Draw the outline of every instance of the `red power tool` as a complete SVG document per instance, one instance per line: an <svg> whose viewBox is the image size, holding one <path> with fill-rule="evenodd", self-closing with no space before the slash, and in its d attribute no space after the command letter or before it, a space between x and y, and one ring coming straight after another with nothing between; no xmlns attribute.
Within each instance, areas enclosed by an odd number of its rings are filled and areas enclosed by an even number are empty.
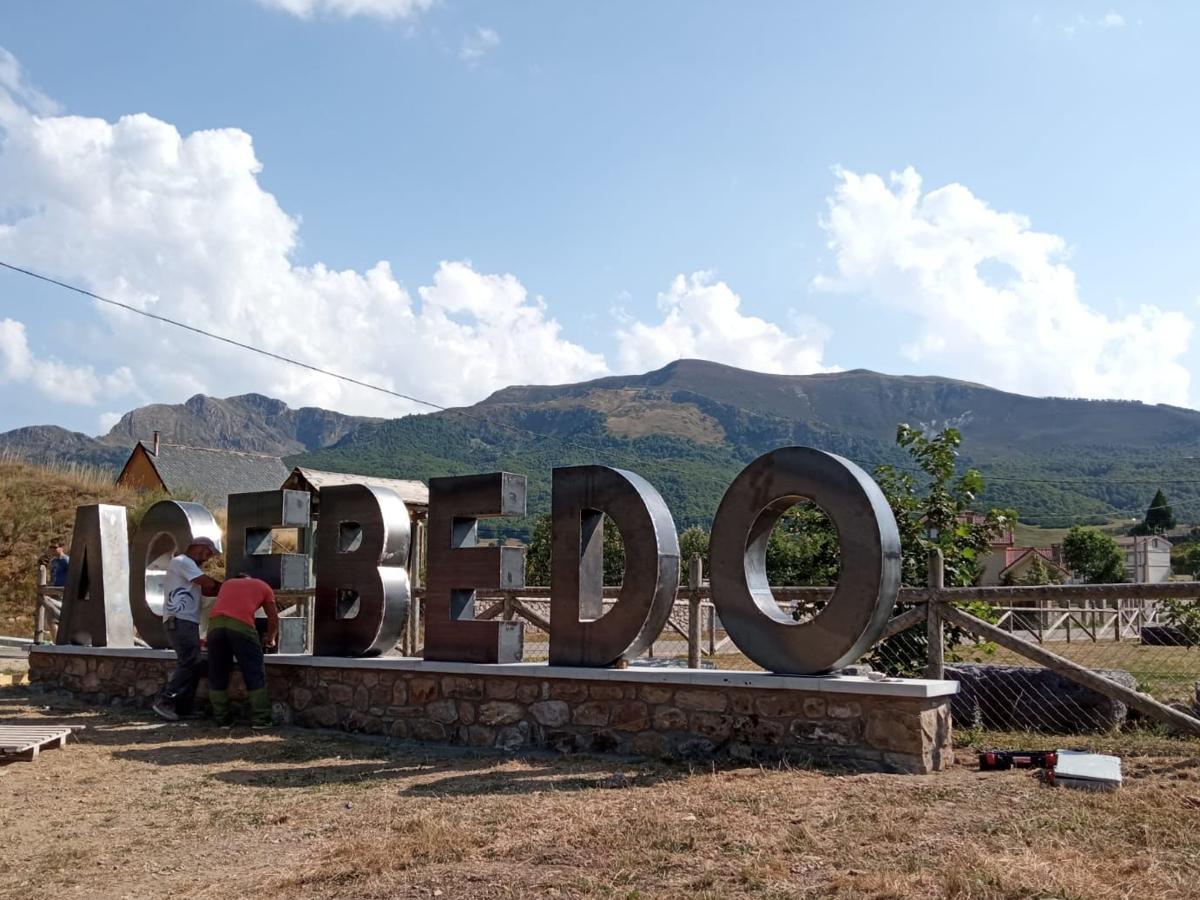
<svg viewBox="0 0 1200 900"><path fill-rule="evenodd" d="M1001 771L1015 768L1026 769L1037 768L1053 770L1057 762L1057 751L980 751L979 756L979 771Z"/></svg>

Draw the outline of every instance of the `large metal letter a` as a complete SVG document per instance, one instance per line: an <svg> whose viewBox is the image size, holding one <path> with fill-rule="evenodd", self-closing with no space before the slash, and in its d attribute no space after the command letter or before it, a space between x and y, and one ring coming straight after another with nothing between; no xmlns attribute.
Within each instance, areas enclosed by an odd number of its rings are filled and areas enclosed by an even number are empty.
<svg viewBox="0 0 1200 900"><path fill-rule="evenodd" d="M70 555L70 565L62 599L61 620L56 643L92 646L134 647L133 621L129 604L129 562L125 506L90 505L77 508Z"/></svg>
<svg viewBox="0 0 1200 900"><path fill-rule="evenodd" d="M428 536L428 568L425 621L425 659L487 663L520 661L523 651L523 624L516 622L475 620L475 593L478 588L518 589L524 586L524 548L476 546L478 517L524 515L526 510L526 477L502 472L489 474L431 479Z"/></svg>

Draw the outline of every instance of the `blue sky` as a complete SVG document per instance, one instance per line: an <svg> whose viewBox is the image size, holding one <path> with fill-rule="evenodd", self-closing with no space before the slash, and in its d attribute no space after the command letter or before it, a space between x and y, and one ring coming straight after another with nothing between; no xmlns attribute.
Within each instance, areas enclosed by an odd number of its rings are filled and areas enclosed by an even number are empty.
<svg viewBox="0 0 1200 900"><path fill-rule="evenodd" d="M565 381L656 367L681 354L789 373L853 367L958 377L1027 393L1125 397L1197 406L1191 349L1200 285L1195 46L1200 10L1195 4L707 3L506 4L416 0L208 0L205 4L41 2L0 7L0 257L134 304L441 403L469 403L508 383ZM94 434L132 405L251 390L348 411L399 414L415 407L202 343L6 273L0 275L0 428L51 421Z"/></svg>

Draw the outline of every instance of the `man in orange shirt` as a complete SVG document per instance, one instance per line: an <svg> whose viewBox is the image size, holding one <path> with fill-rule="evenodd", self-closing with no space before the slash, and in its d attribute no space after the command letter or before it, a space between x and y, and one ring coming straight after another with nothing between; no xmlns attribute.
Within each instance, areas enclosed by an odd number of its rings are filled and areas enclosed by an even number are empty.
<svg viewBox="0 0 1200 900"><path fill-rule="evenodd" d="M272 589L265 581L242 574L222 585L210 614L207 637L209 664L209 697L217 724L230 724L231 714L228 695L228 683L235 659L242 673L250 701L253 728L269 728L272 723L270 703L266 683L263 649L255 623L255 614L260 607L265 611L268 621L265 643L268 648L276 645L279 631L279 617Z"/></svg>

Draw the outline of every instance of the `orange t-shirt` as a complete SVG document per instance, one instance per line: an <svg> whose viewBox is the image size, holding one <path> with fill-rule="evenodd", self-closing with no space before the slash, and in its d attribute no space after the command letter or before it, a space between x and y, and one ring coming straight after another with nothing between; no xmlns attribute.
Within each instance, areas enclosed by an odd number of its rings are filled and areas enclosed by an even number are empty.
<svg viewBox="0 0 1200 900"><path fill-rule="evenodd" d="M215 603L210 613L210 617L223 616L233 618L253 627L256 611L265 604L275 602L274 592L267 583L257 578L239 577L225 581L220 589Z"/></svg>

